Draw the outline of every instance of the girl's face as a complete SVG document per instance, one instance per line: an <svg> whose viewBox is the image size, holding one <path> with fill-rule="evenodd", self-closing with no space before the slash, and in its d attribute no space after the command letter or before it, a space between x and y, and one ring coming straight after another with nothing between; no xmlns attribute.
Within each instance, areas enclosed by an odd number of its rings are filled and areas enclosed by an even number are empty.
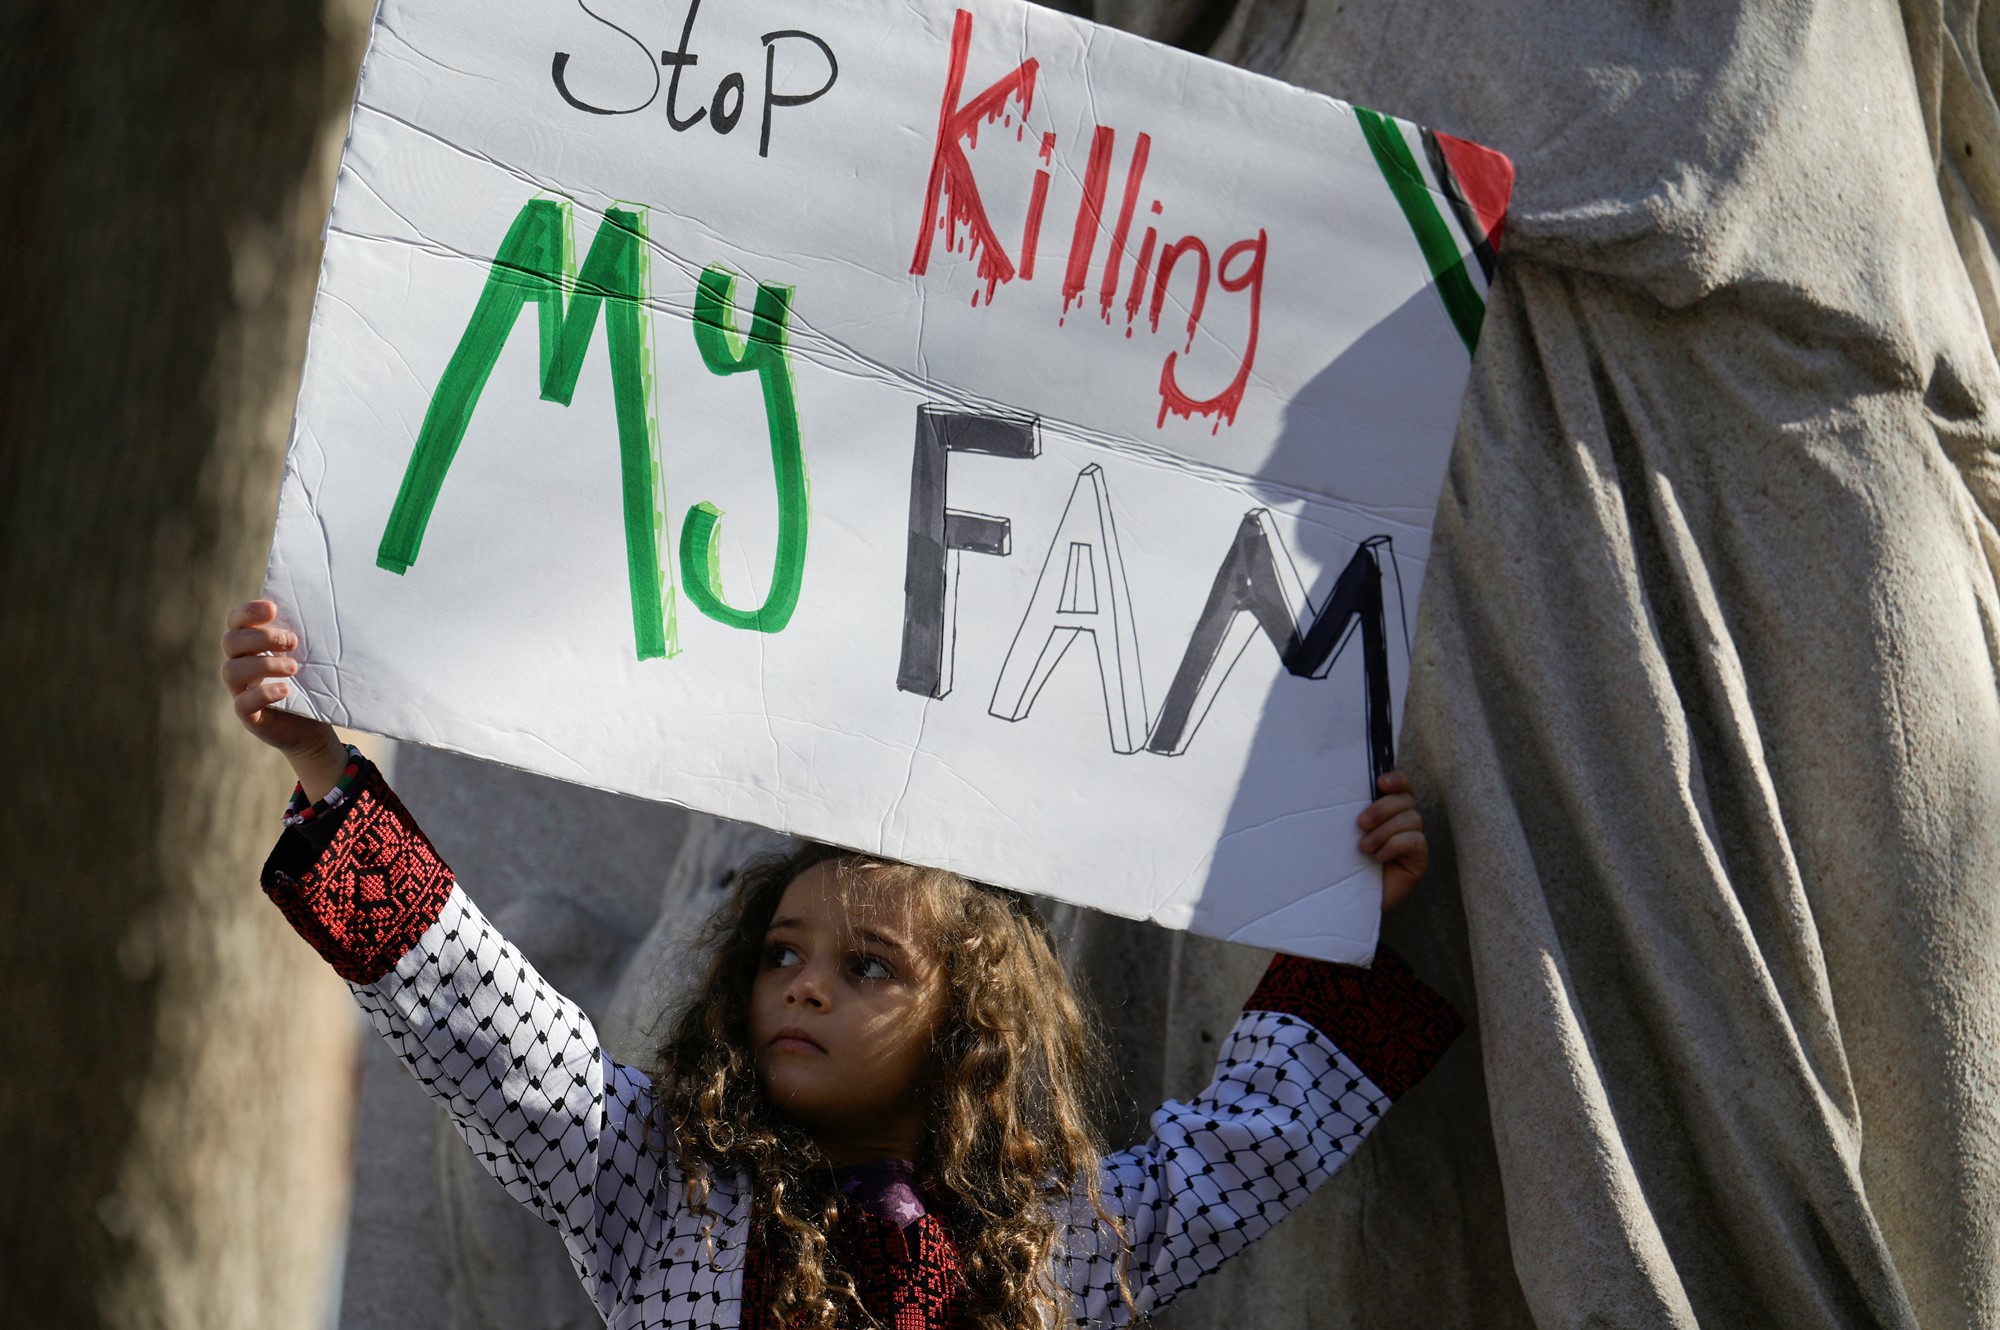
<svg viewBox="0 0 2000 1330"><path fill-rule="evenodd" d="M946 1006L945 968L922 932L910 888L851 872L842 883L833 864L821 863L800 874L787 886L774 913L750 998L750 1042L765 1094L774 1105L807 1129L833 1166L891 1157L914 1159L923 1128L919 1090L929 1067L930 1044Z"/></svg>

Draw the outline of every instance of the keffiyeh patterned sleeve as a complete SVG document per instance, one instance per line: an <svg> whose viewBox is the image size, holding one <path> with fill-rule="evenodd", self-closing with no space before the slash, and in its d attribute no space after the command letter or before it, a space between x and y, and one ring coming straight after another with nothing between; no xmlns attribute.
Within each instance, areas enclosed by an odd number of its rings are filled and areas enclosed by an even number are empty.
<svg viewBox="0 0 2000 1330"><path fill-rule="evenodd" d="M1150 1140L1104 1159L1099 1179L1105 1208L1125 1227L1129 1251L1125 1272L1134 1307L1143 1316L1157 1311L1273 1227L1350 1157L1392 1102L1424 1075L1463 1027L1455 1011L1386 951L1369 970L1278 955L1221 1049L1215 1078L1191 1103L1169 1101L1154 1114ZM1077 1324L1123 1324L1130 1318L1119 1291L1119 1244L1080 1198L1073 1204L1068 1259L1062 1264Z"/></svg>
<svg viewBox="0 0 2000 1330"><path fill-rule="evenodd" d="M348 981L371 1023L452 1120L483 1166L514 1196L559 1230L586 1290L609 1320L662 1219L659 1202L674 1203L680 1190L663 1171L661 1154L644 1145L652 1092L645 1076L608 1058L587 1015L549 985L479 912L372 764L356 754L336 799L303 810L296 797L286 829L263 872L263 887L302 936Z"/></svg>

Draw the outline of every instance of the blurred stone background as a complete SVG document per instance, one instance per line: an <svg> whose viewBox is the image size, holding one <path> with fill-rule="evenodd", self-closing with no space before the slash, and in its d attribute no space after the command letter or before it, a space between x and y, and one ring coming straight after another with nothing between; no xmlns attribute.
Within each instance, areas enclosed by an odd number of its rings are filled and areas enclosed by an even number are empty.
<svg viewBox="0 0 2000 1330"><path fill-rule="evenodd" d="M1322 1195L1162 1319L1174 1327L1992 1326L2000 1323L2000 720L1996 428L2000 115L1984 65L2000 56L2000 19L1976 0L1607 0L1581 7L1373 0L1075 0L1060 7L1494 145L1515 158L1520 184L1439 521L1403 739L1440 851L1433 882L1388 933L1475 1027ZM213 671L220 616L259 582L331 182L371 7L363 0L39 1L0 8L0 739L9 767L0 815L0 1304L9 1325L83 1327L582 1327L594 1323L553 1242L478 1172L412 1083L360 1034L347 996L254 889L286 780L231 721ZM675 938L759 832L405 746L394 779L486 910L598 1020L615 1052L638 1055L674 974ZM1128 1132L1158 1098L1196 1089L1262 955L1069 909L1055 918L1121 1049Z"/></svg>

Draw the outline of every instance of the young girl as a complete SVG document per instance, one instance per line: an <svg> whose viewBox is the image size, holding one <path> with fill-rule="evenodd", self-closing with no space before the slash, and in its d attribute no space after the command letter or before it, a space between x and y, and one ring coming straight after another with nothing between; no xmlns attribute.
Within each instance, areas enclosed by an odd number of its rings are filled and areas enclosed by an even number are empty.
<svg viewBox="0 0 2000 1330"><path fill-rule="evenodd" d="M1460 1029L1455 1013L1386 952L1367 970L1277 956L1220 1051L1215 1081L1192 1102L1162 1105L1145 1144L1107 1155L1092 1133L1085 1096L1104 1079L1097 1048L1042 920L1024 897L957 876L814 844L748 865L711 928L709 970L648 1073L610 1061L583 1013L548 986L479 913L375 768L324 724L273 709L298 667L271 603L255 600L230 613L222 674L245 726L286 755L300 780L262 884L294 926L350 983L363 1009L498 1181L555 1227L606 1324L619 1330L884 1326L899 1330L1018 1330L1123 1323L1158 1310L1294 1209L1352 1153L1392 1100L1422 1076ZM1405 779L1392 773L1361 819L1361 848L1384 864L1385 905L1395 905L1421 878L1428 851Z"/></svg>

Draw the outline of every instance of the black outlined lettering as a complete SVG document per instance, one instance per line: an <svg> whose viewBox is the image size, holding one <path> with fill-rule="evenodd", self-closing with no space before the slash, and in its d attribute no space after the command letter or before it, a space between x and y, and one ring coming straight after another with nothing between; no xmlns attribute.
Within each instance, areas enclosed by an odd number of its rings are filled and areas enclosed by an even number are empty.
<svg viewBox="0 0 2000 1330"><path fill-rule="evenodd" d="M1272 525L1268 510L1258 509L1246 514L1223 560L1146 747L1155 754L1176 755L1185 752L1221 686L1247 646L1260 630L1277 648L1286 671L1297 677L1324 678L1359 622L1362 640L1367 740L1372 778L1394 769L1384 597L1378 550L1391 550L1390 538L1378 535L1363 541L1337 580L1324 608L1315 612L1290 557Z"/></svg>
<svg viewBox="0 0 2000 1330"><path fill-rule="evenodd" d="M918 407L911 486L903 635L897 685L899 690L935 698L947 697L952 687L958 565L962 551L1006 557L1011 548L1011 525L1007 518L948 509L946 486L949 453L962 452L1026 460L1038 456L1040 447L1035 421L945 411L926 405Z"/></svg>
<svg viewBox="0 0 2000 1330"><path fill-rule="evenodd" d="M1147 741L1148 713L1128 587L1102 468L1092 463L1079 474L1023 619L1004 661L988 712L1014 722L1026 718L1049 675L1080 636L1089 636L1099 672L1112 748L1119 753L1136 753Z"/></svg>

